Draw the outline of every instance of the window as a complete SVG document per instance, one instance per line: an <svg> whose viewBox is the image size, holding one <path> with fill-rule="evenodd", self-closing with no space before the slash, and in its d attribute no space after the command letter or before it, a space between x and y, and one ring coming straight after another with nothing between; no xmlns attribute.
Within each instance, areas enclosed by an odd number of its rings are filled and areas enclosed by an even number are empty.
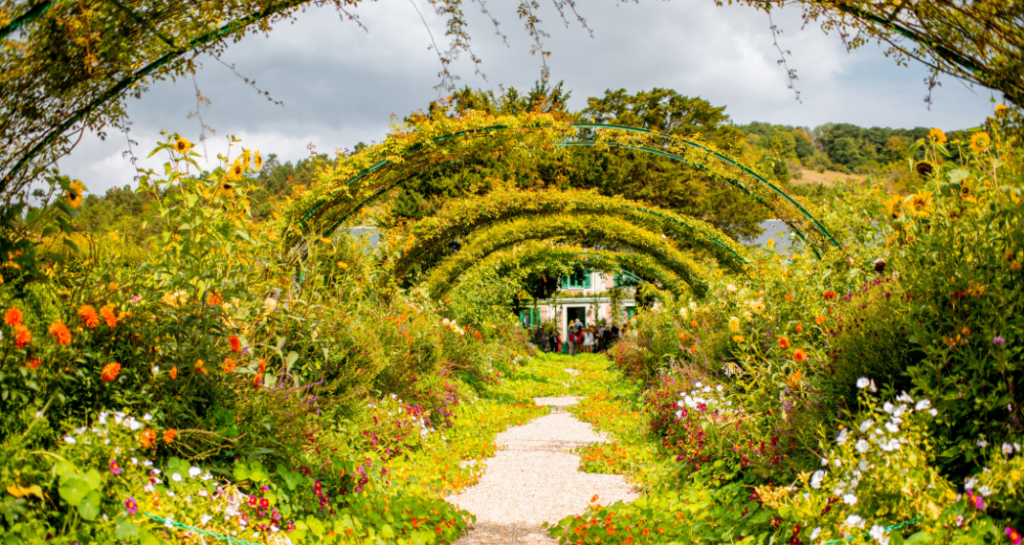
<svg viewBox="0 0 1024 545"><path fill-rule="evenodd" d="M636 313L636 307L634 306L626 306L625 309L626 317L630 320L635 317Z"/></svg>
<svg viewBox="0 0 1024 545"><path fill-rule="evenodd" d="M638 282L637 278L634 274L627 272L619 273L614 275L614 286L618 288L619 287L630 287L637 286Z"/></svg>
<svg viewBox="0 0 1024 545"><path fill-rule="evenodd" d="M582 269L576 269L570 276L561 278L561 289L589 289L591 286L591 271Z"/></svg>
<svg viewBox="0 0 1024 545"><path fill-rule="evenodd" d="M534 308L520 309L520 321L524 327L535 327L540 325L539 313L539 309Z"/></svg>

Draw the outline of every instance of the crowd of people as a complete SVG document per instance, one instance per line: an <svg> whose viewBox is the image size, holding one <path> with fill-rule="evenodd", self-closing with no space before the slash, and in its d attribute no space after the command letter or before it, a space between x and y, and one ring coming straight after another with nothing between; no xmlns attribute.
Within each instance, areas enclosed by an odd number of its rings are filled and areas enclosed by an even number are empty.
<svg viewBox="0 0 1024 545"><path fill-rule="evenodd" d="M567 337L564 341L567 345L567 353L572 356L581 353L598 353L606 350L625 333L626 325L621 330L615 323L608 326L601 324L597 327L585 327L578 318L568 329ZM541 327L537 327L534 332L534 344L547 352L563 352L563 341L558 328L552 327L547 331Z"/></svg>

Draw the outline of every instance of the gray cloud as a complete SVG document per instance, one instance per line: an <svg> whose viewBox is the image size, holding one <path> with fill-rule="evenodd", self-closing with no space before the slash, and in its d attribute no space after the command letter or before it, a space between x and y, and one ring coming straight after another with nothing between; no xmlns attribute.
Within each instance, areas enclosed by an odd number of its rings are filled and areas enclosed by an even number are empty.
<svg viewBox="0 0 1024 545"><path fill-rule="evenodd" d="M836 36L825 36L817 27L802 29L798 10L787 9L775 14L775 23L785 31L779 38L782 47L791 51L790 67L798 70L802 104L788 90L765 14L740 6L717 7L710 1L618 3L607 0L579 5L595 38L573 21L566 29L550 5L540 12L552 37L546 39L552 78L573 90L572 109L583 108L587 96L599 96L607 89L643 90L661 86L723 106L737 124L758 121L814 126L829 122L847 122L869 126L962 128L979 124L992 110L987 89L970 90L950 79L933 93L934 104L930 112L924 104L926 71L922 67L898 68L873 45L848 54ZM401 117L437 98L439 63L419 14L409 2L395 0L361 4L356 10L366 31L350 21L341 21L332 8L308 9L291 24L279 25L268 38L253 35L229 47L222 59L285 105L274 106L217 60L206 58L194 81L213 106L200 109L205 123L218 131L207 143L210 157L227 150L223 137L230 133L243 139L243 145L290 160L304 157L311 142L320 153L385 138L391 114ZM483 59L484 81L465 57L455 68L465 85L497 89L499 85L527 88L540 76L540 59L529 54L530 43L513 11L514 2L491 2L487 5L502 22L507 46L473 4L466 3L476 54ZM141 100L129 100L137 156L146 156L163 129L177 131L195 141L200 132L198 121L186 117L197 108L193 80L156 83ZM82 179L93 193L131 182L135 171L123 156L126 138L115 133L105 142L89 137L60 165L66 173ZM438 42L444 47L444 22L422 0L415 0ZM140 163L156 169L162 160L155 157Z"/></svg>

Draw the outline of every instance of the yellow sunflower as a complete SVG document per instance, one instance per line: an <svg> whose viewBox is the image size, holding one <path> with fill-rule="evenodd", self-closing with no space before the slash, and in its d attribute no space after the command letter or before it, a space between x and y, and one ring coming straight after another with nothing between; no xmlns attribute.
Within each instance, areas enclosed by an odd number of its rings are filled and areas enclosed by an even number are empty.
<svg viewBox="0 0 1024 545"><path fill-rule="evenodd" d="M908 210L912 215L920 217L929 217L932 204L932 192L921 192L910 197L906 206Z"/></svg>
<svg viewBox="0 0 1024 545"><path fill-rule="evenodd" d="M258 150L254 152L252 162L252 166L255 171L260 171L262 166L263 161L259 151Z"/></svg>
<svg viewBox="0 0 1024 545"><path fill-rule="evenodd" d="M934 142L940 144L944 144L947 142L947 138L944 132L940 129L936 128L933 128L929 131L928 138Z"/></svg>
<svg viewBox="0 0 1024 545"><path fill-rule="evenodd" d="M234 184L227 176L221 180L220 185L220 193L227 195L232 195L234 188Z"/></svg>
<svg viewBox="0 0 1024 545"><path fill-rule="evenodd" d="M987 132L976 132L971 137L970 146L973 151L980 152L986 150L991 143L991 138Z"/></svg>
<svg viewBox="0 0 1024 545"><path fill-rule="evenodd" d="M243 167L248 168L250 164L250 151L243 148L242 153L239 159Z"/></svg>
<svg viewBox="0 0 1024 545"><path fill-rule="evenodd" d="M227 172L228 178L234 181L240 180L245 171L245 166L236 160L229 168Z"/></svg>
<svg viewBox="0 0 1024 545"><path fill-rule="evenodd" d="M79 208L82 204L85 188L81 181L75 180L70 184L70 188L68 192L66 192L66 197L70 206L75 209Z"/></svg>
<svg viewBox="0 0 1024 545"><path fill-rule="evenodd" d="M179 137L176 141L174 147L175 151L181 154L187 154L191 150L192 144L187 139Z"/></svg>
<svg viewBox="0 0 1024 545"><path fill-rule="evenodd" d="M899 195L894 195L886 201L886 208L891 218L895 219L901 217L903 212L902 211L903 198Z"/></svg>
<svg viewBox="0 0 1024 545"><path fill-rule="evenodd" d="M1010 110L1009 109L1009 108L1003 104L998 104L995 108L995 113L998 118Z"/></svg>

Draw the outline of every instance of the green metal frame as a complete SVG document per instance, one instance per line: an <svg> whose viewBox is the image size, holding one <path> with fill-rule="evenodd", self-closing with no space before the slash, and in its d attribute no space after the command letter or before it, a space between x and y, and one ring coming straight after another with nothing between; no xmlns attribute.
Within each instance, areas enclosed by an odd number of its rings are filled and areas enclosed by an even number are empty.
<svg viewBox="0 0 1024 545"><path fill-rule="evenodd" d="M719 160L740 170L771 190L791 204L806 218L812 222L817 230L835 247L841 247L820 221L784 191L751 169L723 154L699 143L680 137L660 133L646 129L622 125L589 123L572 123L569 127L584 129L607 130L615 130L660 136L680 142L690 147L707 152ZM346 188L376 171L392 163L389 159L384 159L365 169L346 181L342 186L331 193L330 198L317 203L309 208L299 221L300 227L305 229L307 223L314 213L330 202ZM432 139L429 144L424 143L416 144L404 152L403 157L420 151L429 146L466 135L511 129L506 126L493 126L479 129L461 131ZM652 148L604 143L610 147L618 147L664 157L710 173L708 169L676 154ZM335 222L325 234L327 236L339 227L353 213L374 199L420 174L416 173L378 190L355 206L350 212ZM767 207L767 203L738 180L722 176L717 176L756 199L760 205ZM814 245L810 244L802 230L788 221L786 222L815 252L819 258L821 254ZM563 146L594 146L598 143L591 141L559 142ZM526 129L547 127L552 125L540 125L533 127L517 127Z"/></svg>

